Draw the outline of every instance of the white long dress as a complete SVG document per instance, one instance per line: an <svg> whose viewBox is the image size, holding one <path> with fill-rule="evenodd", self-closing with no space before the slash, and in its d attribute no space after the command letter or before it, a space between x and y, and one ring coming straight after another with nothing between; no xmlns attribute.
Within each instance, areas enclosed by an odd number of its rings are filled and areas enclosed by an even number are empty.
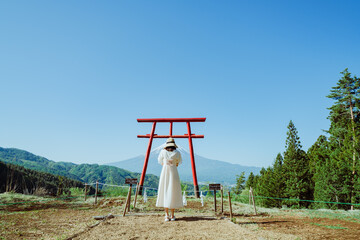
<svg viewBox="0 0 360 240"><path fill-rule="evenodd" d="M172 151L168 151L164 149L160 152L158 159L159 164L163 165L161 174L159 182L157 199L156 204L157 207L161 207L173 209L183 207L181 188L180 179L177 168L177 164L179 165L182 161L181 154L176 150ZM171 164L169 160L173 162Z"/></svg>

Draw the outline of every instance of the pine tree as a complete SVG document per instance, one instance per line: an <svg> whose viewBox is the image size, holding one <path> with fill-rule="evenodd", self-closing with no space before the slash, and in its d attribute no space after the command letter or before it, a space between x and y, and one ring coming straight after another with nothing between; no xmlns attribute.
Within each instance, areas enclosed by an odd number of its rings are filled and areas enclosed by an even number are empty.
<svg viewBox="0 0 360 240"><path fill-rule="evenodd" d="M284 153L283 171L285 179L285 196L289 198L306 199L312 198L312 195L310 187L310 181L309 160L307 155L302 149L300 138L298 137L298 133L294 124L292 121L289 122L286 143L286 149ZM297 206L306 205L308 204L303 204L299 201ZM293 205L291 202L288 204Z"/></svg>
<svg viewBox="0 0 360 240"><path fill-rule="evenodd" d="M266 169L264 168L260 171L260 175L257 186L257 192L260 196L267 197L262 200L262 202L265 207L282 207L282 200L276 198L283 198L284 196L285 184L285 180L283 170L283 156L279 153L276 158L272 166Z"/></svg>
<svg viewBox="0 0 360 240"><path fill-rule="evenodd" d="M245 183L245 172L243 172L239 175L235 175L237 176L236 181L236 185L234 190L235 194L240 194L245 187L244 185Z"/></svg>
<svg viewBox="0 0 360 240"><path fill-rule="evenodd" d="M348 166L351 176L345 173L344 180L349 183L350 187L344 184L342 192L344 195L348 194L350 199L351 203L355 203L357 180L357 173L356 171L359 160L359 143L358 138L360 130L360 79L355 76L353 78L346 68L341 74L343 75L335 87L332 87L331 94L326 97L336 100L333 106L329 108L330 110L329 118L331 122L331 125L328 133L330 133L330 141L332 145L336 150L331 157L334 161L339 161L341 165L341 170L346 172L346 166ZM351 207L353 210L353 205Z"/></svg>
<svg viewBox="0 0 360 240"><path fill-rule="evenodd" d="M283 162L284 160L280 152L278 154L273 165L273 174L272 178L273 186L273 196L279 198L283 198L284 196L285 184L285 180L283 168ZM281 207L282 203L282 200L276 200L276 207Z"/></svg>
<svg viewBox="0 0 360 240"><path fill-rule="evenodd" d="M275 201L270 197L273 197L273 179L272 181L273 173L273 169L270 167L266 168L268 169L263 168L261 169L260 174L259 181L258 179L256 190L256 195L258 195L266 198L262 198L261 201L262 205L266 207L272 207L275 205Z"/></svg>
<svg viewBox="0 0 360 240"><path fill-rule="evenodd" d="M337 175L338 173L336 165L334 165L334 161L331 161L330 156L331 152L329 143L325 136L321 135L313 145L309 148L308 153L310 164L310 170L312 177L311 186L313 190L314 194L314 200L317 201L333 202L338 201L337 190L336 191L337 179ZM319 204L318 202L317 206L322 208L327 207L331 207L331 204Z"/></svg>
<svg viewBox="0 0 360 240"><path fill-rule="evenodd" d="M250 187L254 188L255 186L255 177L253 173L254 172L250 172L248 179L246 181L246 185L245 183L246 188L250 189Z"/></svg>

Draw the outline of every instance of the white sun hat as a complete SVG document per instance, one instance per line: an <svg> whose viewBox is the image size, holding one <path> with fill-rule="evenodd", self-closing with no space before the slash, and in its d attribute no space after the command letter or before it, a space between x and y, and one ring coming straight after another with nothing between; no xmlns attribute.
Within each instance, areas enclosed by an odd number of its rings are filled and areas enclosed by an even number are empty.
<svg viewBox="0 0 360 240"><path fill-rule="evenodd" d="M170 137L170 138L167 139L166 144L164 148L165 149L168 147L173 147L177 148L177 144L176 146L175 141L174 139Z"/></svg>

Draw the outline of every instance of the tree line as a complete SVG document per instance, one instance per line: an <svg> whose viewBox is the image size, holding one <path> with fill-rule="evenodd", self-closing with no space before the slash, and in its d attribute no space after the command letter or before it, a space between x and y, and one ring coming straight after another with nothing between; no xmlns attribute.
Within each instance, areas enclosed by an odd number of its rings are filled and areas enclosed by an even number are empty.
<svg viewBox="0 0 360 240"><path fill-rule="evenodd" d="M335 87L333 87L327 97L335 101L329 109L329 115L330 125L329 129L324 131L324 135L319 136L316 142L309 148L307 152L303 150L297 130L293 121L289 122L284 154L278 153L273 164L267 168L262 168L259 175L250 174L246 182L247 187L252 187L258 196L263 196L260 201L265 207L279 207L285 206L299 208L304 207L354 209L354 204L359 204L360 197L359 160L360 106L360 79L345 69ZM334 204L334 202L348 203L350 204ZM302 201L288 199L297 199Z"/></svg>
<svg viewBox="0 0 360 240"><path fill-rule="evenodd" d="M7 163L0 162L0 193L5 192L13 192L27 194L58 196L69 193L69 188L79 188L83 189L85 185L82 182L65 177L48 173L41 172L25 168L24 167ZM90 187L89 194L93 194L96 190L92 187Z"/></svg>

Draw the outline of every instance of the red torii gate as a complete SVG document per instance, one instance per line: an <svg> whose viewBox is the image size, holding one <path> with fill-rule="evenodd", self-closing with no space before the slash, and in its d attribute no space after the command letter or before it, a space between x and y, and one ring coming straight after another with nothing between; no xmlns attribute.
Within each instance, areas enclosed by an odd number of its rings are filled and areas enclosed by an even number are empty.
<svg viewBox="0 0 360 240"><path fill-rule="evenodd" d="M139 184L139 194L142 194L143 186L146 172L149 158L151 150L152 142L154 138L167 138L171 137L174 138L188 138L189 142L189 146L191 162L193 177L194 189L195 195L198 199L199 195L199 187L198 187L196 171L194 155L192 140L192 138L204 138L204 135L196 135L191 133L191 129L190 124L192 122L205 122L206 118L154 118L150 119L137 119L138 122L152 122L153 124L152 129L150 134L136 136L139 138L149 138L149 142L144 162L144 164ZM170 122L170 130L169 135L159 135L155 134L156 122ZM172 132L174 122L186 122L187 126L188 133L183 135L173 135Z"/></svg>

